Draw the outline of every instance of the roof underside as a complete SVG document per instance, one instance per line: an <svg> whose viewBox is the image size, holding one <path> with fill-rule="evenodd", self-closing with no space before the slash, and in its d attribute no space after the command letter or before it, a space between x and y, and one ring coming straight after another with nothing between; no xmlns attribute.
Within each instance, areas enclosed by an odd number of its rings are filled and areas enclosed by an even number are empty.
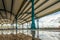
<svg viewBox="0 0 60 40"><path fill-rule="evenodd" d="M21 0L0 0L0 23L13 23L15 20L16 15L18 18L18 23L20 24L21 23L25 23L31 21L31 12L32 10L31 5L31 1ZM52 13L53 12L58 11L56 10L60 10L60 1L58 0L52 0L54 1L50 0L34 0L34 5L35 3L34 7L35 11L35 17L36 19L44 16Z"/></svg>

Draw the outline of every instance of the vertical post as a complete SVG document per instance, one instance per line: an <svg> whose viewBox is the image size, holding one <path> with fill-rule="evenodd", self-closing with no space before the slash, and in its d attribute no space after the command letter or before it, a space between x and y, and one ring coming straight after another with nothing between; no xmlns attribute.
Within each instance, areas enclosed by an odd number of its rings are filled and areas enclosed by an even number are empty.
<svg viewBox="0 0 60 40"><path fill-rule="evenodd" d="M12 32L11 33L14 31L8 30ZM12 27L12 23L11 26ZM11 28L11 29L12 29L13 28Z"/></svg>
<svg viewBox="0 0 60 40"><path fill-rule="evenodd" d="M34 40L35 36L35 27L36 29L35 25L35 21L34 16L35 18L34 11L34 0L31 0L32 4L32 15L31 13L32 17L32 22L31 27L32 31L31 29L32 35L33 38L31 39Z"/></svg>
<svg viewBox="0 0 60 40"><path fill-rule="evenodd" d="M2 31L1 29L2 35L3 33L2 25L3 25L2 23L1 26Z"/></svg>
<svg viewBox="0 0 60 40"><path fill-rule="evenodd" d="M37 19L37 29L39 29L39 19ZM39 30L37 30L37 38L39 38Z"/></svg>
<svg viewBox="0 0 60 40"><path fill-rule="evenodd" d="M28 34L28 22L27 24L27 36Z"/></svg>
<svg viewBox="0 0 60 40"><path fill-rule="evenodd" d="M13 25L12 23L11 26L13 30L11 30L13 31L10 30L12 34L13 34L14 30L13 32L14 29L13 29Z"/></svg>
<svg viewBox="0 0 60 40"><path fill-rule="evenodd" d="M19 30L19 34L20 33L22 33L20 31L22 30ZM19 29L20 29L20 23L19 25Z"/></svg>
<svg viewBox="0 0 60 40"><path fill-rule="evenodd" d="M14 22L13 24L13 29L14 29ZM14 34L14 30L13 30L13 34Z"/></svg>
<svg viewBox="0 0 60 40"><path fill-rule="evenodd" d="M16 35L17 33L17 16L15 17L16 21Z"/></svg>
<svg viewBox="0 0 60 40"><path fill-rule="evenodd" d="M22 25L22 34L23 32L23 23Z"/></svg>

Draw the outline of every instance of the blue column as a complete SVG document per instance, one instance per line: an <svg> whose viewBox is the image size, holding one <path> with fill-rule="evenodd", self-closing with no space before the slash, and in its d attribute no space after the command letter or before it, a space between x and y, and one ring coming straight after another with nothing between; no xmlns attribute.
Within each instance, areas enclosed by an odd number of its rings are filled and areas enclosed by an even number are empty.
<svg viewBox="0 0 60 40"><path fill-rule="evenodd" d="M31 0L32 4L32 20L31 29L36 29L35 24L35 20L34 16L35 18L34 11L34 0Z"/></svg>
<svg viewBox="0 0 60 40"><path fill-rule="evenodd" d="M31 16L32 20L31 28L32 30L31 29L32 35L32 40L36 40L34 39L35 37L35 29L36 29L35 24L35 20L34 16L35 18L34 11L34 0L31 0L32 4L32 14L31 12L32 18Z"/></svg>

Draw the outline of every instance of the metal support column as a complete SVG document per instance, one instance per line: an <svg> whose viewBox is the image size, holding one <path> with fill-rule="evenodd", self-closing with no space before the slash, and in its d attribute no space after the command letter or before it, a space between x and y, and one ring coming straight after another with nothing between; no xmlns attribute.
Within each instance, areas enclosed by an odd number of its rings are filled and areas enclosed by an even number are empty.
<svg viewBox="0 0 60 40"><path fill-rule="evenodd" d="M12 34L13 34L14 30L11 31L12 30L10 30ZM11 24L11 27L14 28L13 26L15 25Z"/></svg>
<svg viewBox="0 0 60 40"><path fill-rule="evenodd" d="M27 36L28 34L28 22L27 24Z"/></svg>
<svg viewBox="0 0 60 40"><path fill-rule="evenodd" d="M11 33L14 31L8 30L12 32ZM12 23L11 26L12 28Z"/></svg>
<svg viewBox="0 0 60 40"><path fill-rule="evenodd" d="M3 35L3 26L2 25L4 24L1 24L1 28L2 30L1 31Z"/></svg>
<svg viewBox="0 0 60 40"><path fill-rule="evenodd" d="M32 22L31 27L32 31L31 29L32 35L33 38L31 39L34 40L35 36L35 29L36 29L35 25L35 21L34 16L35 18L34 11L34 0L31 0L32 4L32 15L31 13L32 17Z"/></svg>
<svg viewBox="0 0 60 40"><path fill-rule="evenodd" d="M39 19L37 19L37 29L39 29ZM37 38L39 38L39 30L37 30Z"/></svg>
<svg viewBox="0 0 60 40"><path fill-rule="evenodd" d="M13 23L13 29L15 29L14 22ZM13 30L13 34L14 32L16 30Z"/></svg>
<svg viewBox="0 0 60 40"><path fill-rule="evenodd" d="M17 16L15 17L16 21L16 35L17 33Z"/></svg>
<svg viewBox="0 0 60 40"><path fill-rule="evenodd" d="M23 23L22 25L22 34L23 32Z"/></svg>

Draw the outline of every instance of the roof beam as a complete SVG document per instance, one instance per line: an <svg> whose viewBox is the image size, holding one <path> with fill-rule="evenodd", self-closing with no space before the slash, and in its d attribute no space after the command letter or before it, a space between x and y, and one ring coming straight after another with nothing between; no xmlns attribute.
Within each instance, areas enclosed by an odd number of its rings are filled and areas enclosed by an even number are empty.
<svg viewBox="0 0 60 40"><path fill-rule="evenodd" d="M0 11L0 16L1 14L2 19L6 19L5 18L1 13Z"/></svg>
<svg viewBox="0 0 60 40"><path fill-rule="evenodd" d="M30 8L31 9L31 5L29 9L26 10L27 11L23 13L22 14L20 18L25 14ZM35 4L40 0L38 0L33 4ZM29 14L28 12L26 16ZM23 12L24 11L23 9L22 13ZM26 8L25 7L25 9L26 9Z"/></svg>
<svg viewBox="0 0 60 40"><path fill-rule="evenodd" d="M27 22L29 22L25 20L27 19L23 20L26 16L31 14L31 12L28 13L29 12L27 12L29 9L27 11L23 13L23 14L27 13L28 14L22 18L19 18L19 20L22 20ZM39 5L39 6L35 8L35 10L41 6L49 0L47 0L45 1ZM38 1L35 2L35 3L36 4Z"/></svg>
<svg viewBox="0 0 60 40"><path fill-rule="evenodd" d="M59 2L60 2L60 1L58 1L53 4L43 9L36 13L35 14L35 15L49 8ZM25 21L31 17L32 16L29 17L23 20Z"/></svg>
<svg viewBox="0 0 60 40"><path fill-rule="evenodd" d="M56 9L58 10L55 10L51 12L50 13L39 17L35 17L35 19L36 19L49 15L55 12L60 11L60 9ZM31 21L30 19L29 21L25 21L27 22Z"/></svg>
<svg viewBox="0 0 60 40"><path fill-rule="evenodd" d="M25 20L27 19L23 20L26 16L28 16L29 13L30 16L31 12L29 12L27 13L28 9L25 13L22 14L25 14L26 13L28 14L22 18L18 18L24 21L29 22L27 21ZM41 6L49 0L47 0L45 1L35 8L35 10ZM36 4L38 1L35 3Z"/></svg>
<svg viewBox="0 0 60 40"><path fill-rule="evenodd" d="M1 18L2 17L4 20L5 18L1 13L0 11Z"/></svg>
<svg viewBox="0 0 60 40"><path fill-rule="evenodd" d="M35 10L41 6L49 0L47 0L45 1L35 8ZM26 17L27 16L28 16L28 12L27 15L23 17L22 19ZM31 13L32 12L29 12L29 16ZM26 13L28 11L27 9ZM25 14L24 12L23 14Z"/></svg>
<svg viewBox="0 0 60 40"><path fill-rule="evenodd" d="M10 13L12 12L7 10L1 9L0 10L1 11L5 11L9 13ZM13 16L16 16L14 15L16 14L12 13Z"/></svg>
<svg viewBox="0 0 60 40"><path fill-rule="evenodd" d="M3 18L1 19L5 19L7 18L3 17L2 13L1 15ZM0 9L0 11L5 11L4 9ZM7 11L5 12L11 13L10 11L6 10ZM14 16L16 15L12 13L13 16ZM9 20L10 20L10 19L9 18Z"/></svg>
<svg viewBox="0 0 60 40"><path fill-rule="evenodd" d="M17 13L17 17L22 8L26 1L27 0L23 1Z"/></svg>
<svg viewBox="0 0 60 40"><path fill-rule="evenodd" d="M4 0L2 0L3 6L5 11L6 19L7 19L6 7L5 8Z"/></svg>
<svg viewBox="0 0 60 40"><path fill-rule="evenodd" d="M19 12L22 12L18 15L16 16L19 17L28 5L29 5L30 2L30 0L22 11ZM25 0L24 2L26 2ZM23 6L24 6L24 5L23 4ZM22 8L23 8L23 7L22 6Z"/></svg>
<svg viewBox="0 0 60 40"><path fill-rule="evenodd" d="M14 19L13 21L14 23L15 19L18 15L21 10L21 9L25 3L26 1L26 0L22 2L21 6L17 12L17 14L16 14Z"/></svg>
<svg viewBox="0 0 60 40"><path fill-rule="evenodd" d="M12 13L13 7L14 2L13 1L15 0L12 0L11 3L11 8L10 19L11 21L11 19L12 15L11 17Z"/></svg>

